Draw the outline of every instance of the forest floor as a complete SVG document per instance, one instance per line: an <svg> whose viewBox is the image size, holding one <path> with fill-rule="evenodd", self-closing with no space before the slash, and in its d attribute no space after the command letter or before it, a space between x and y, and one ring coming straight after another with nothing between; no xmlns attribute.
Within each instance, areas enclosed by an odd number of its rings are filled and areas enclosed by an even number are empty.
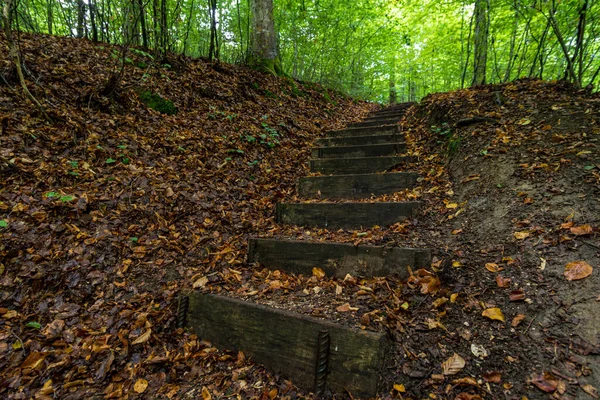
<svg viewBox="0 0 600 400"><path fill-rule="evenodd" d="M23 100L4 41L0 35L0 175L0 396L11 399L150 398L217 398L264 399L311 397L288 381L251 362L244 354L219 351L187 330L176 328L176 308L179 291L192 289L222 293L368 329L386 331L394 344L383 379L381 397L460 399L495 398L597 398L600 385L600 275L600 99L562 83L526 81L428 96L401 121L411 152L419 160L410 167L422 175L417 188L370 200L420 199L425 205L409 222L359 231L312 229L277 225L274 221L275 202L297 200L295 180L307 174L311 143L329 131L357 121L378 107L346 98L319 86L272 77L240 67L178 57L157 63L142 51L130 52L121 76L119 48L82 40L23 34L21 46L30 88L46 107L53 122L48 124L33 105ZM435 258L430 269L415 271L406 283L394 278L295 276L246 264L246 240L251 235L431 248ZM152 93L173 101L177 113L169 116L147 108L140 99L158 100Z"/></svg>

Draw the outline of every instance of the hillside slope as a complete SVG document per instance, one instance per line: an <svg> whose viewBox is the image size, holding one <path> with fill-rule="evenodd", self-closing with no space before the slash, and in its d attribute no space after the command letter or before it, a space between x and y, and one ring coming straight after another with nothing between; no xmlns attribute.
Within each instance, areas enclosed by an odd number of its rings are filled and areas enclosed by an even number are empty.
<svg viewBox="0 0 600 400"><path fill-rule="evenodd" d="M245 263L246 236L272 229L275 201L292 193L296 178L306 173L310 143L321 133L357 120L374 106L353 101L318 86L271 77L241 67L173 57L172 65L156 65L149 55L139 51L128 53L123 75L119 80L120 48L82 40L23 34L21 44L30 89L45 106L54 123L46 123L33 105L22 99L11 61L7 60L6 42L0 37L0 118L3 127L0 137L0 238L0 365L1 397L80 398L99 393L115 398L133 391L138 378L150 382L144 395L173 397L193 381L199 385L219 379L221 369L247 371L251 364L214 351L188 333L175 333L176 294L201 276ZM245 396L266 393L276 385L259 371L244 389ZM162 103L163 111L177 113L164 115L144 105L140 100L160 101L157 95L174 103Z"/></svg>

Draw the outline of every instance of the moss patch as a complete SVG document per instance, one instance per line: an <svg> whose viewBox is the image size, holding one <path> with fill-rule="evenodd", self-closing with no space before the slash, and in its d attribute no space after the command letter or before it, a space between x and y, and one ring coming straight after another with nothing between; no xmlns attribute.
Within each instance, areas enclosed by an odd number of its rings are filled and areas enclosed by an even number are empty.
<svg viewBox="0 0 600 400"><path fill-rule="evenodd" d="M153 93L149 91L139 91L138 95L140 99L146 106L159 112L163 114L171 115L175 115L178 111L173 102L167 99L162 98L160 95Z"/></svg>

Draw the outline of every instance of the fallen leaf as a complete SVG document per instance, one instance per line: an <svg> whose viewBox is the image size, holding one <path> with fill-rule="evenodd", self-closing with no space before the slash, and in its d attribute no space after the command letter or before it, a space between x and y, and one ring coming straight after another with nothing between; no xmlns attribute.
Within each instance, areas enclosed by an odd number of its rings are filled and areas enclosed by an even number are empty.
<svg viewBox="0 0 600 400"><path fill-rule="evenodd" d="M576 261L568 263L565 268L564 275L568 281L579 280L587 277L591 275L593 271L593 267L584 261L580 260L581 261Z"/></svg>
<svg viewBox="0 0 600 400"><path fill-rule="evenodd" d="M455 235L459 234L463 232L463 229L456 229L451 232L454 236Z"/></svg>
<svg viewBox="0 0 600 400"><path fill-rule="evenodd" d="M543 374L535 375L532 376L530 382L541 390L548 393L554 392L558 386L558 382L555 377L545 371Z"/></svg>
<svg viewBox="0 0 600 400"><path fill-rule="evenodd" d="M195 288L195 289L204 287L208 282L208 277L204 276L195 281L193 284L193 288Z"/></svg>
<svg viewBox="0 0 600 400"><path fill-rule="evenodd" d="M570 228L571 233L572 233L577 236L582 236L592 234L593 230L591 226L587 224L579 226L574 226Z"/></svg>
<svg viewBox="0 0 600 400"><path fill-rule="evenodd" d="M486 269L491 272L496 273L504 269L504 268L498 266L498 264L494 263L486 263L485 266Z"/></svg>
<svg viewBox="0 0 600 400"><path fill-rule="evenodd" d="M512 327L516 327L525 319L526 315L522 314L517 314L512 320L511 325Z"/></svg>
<svg viewBox="0 0 600 400"><path fill-rule="evenodd" d="M270 390L268 394L269 398L272 400L276 398L278 394L278 390L279 389L275 388L271 390Z"/></svg>
<svg viewBox="0 0 600 400"><path fill-rule="evenodd" d="M353 307L348 303L346 303L342 305L337 307L336 310L339 312L344 312L355 311L359 309L358 307Z"/></svg>
<svg viewBox="0 0 600 400"><path fill-rule="evenodd" d="M312 270L312 274L319 279L321 279L325 277L326 275L323 269L316 267L315 266Z"/></svg>
<svg viewBox="0 0 600 400"><path fill-rule="evenodd" d="M461 356L456 353L455 352L452 356L442 363L442 370L444 375L454 375L462 370L465 366L465 360Z"/></svg>
<svg viewBox="0 0 600 400"><path fill-rule="evenodd" d="M513 234L516 239L521 240L522 240L530 236L530 233L526 231L520 231L518 232L514 232Z"/></svg>
<svg viewBox="0 0 600 400"><path fill-rule="evenodd" d="M393 387L393 389L400 393L405 393L406 391L405 386L402 384L394 384Z"/></svg>
<svg viewBox="0 0 600 400"><path fill-rule="evenodd" d="M459 206L458 205L457 203L448 203L447 205L446 203L446 208L451 209L455 209Z"/></svg>
<svg viewBox="0 0 600 400"><path fill-rule="evenodd" d="M517 301L524 300L526 296L523 290L518 289L510 292L509 297L510 301Z"/></svg>
<svg viewBox="0 0 600 400"><path fill-rule="evenodd" d="M464 385L479 386L475 378L471 377L464 377L462 378L456 379L452 381L452 384L457 385Z"/></svg>
<svg viewBox="0 0 600 400"><path fill-rule="evenodd" d="M511 278L505 278L501 275L497 275L495 281L496 279L497 286L501 288L507 288L509 287L511 282Z"/></svg>
<svg viewBox="0 0 600 400"><path fill-rule="evenodd" d="M493 308L489 308L485 310L482 312L482 316L486 317L490 319L505 322L505 318L500 308L495 307Z"/></svg>
<svg viewBox="0 0 600 400"><path fill-rule="evenodd" d="M131 343L134 345L144 343L148 341L150 337L152 329L150 328Z"/></svg>
<svg viewBox="0 0 600 400"><path fill-rule="evenodd" d="M495 383L500 383L501 381L501 373L496 371L490 371L492 372L487 372L483 374L482 375L485 381Z"/></svg>
<svg viewBox="0 0 600 400"><path fill-rule="evenodd" d="M599 398L597 389L593 386L590 384L584 384L586 385L582 385L581 388L583 391L587 393L594 398L598 399Z"/></svg>
<svg viewBox="0 0 600 400"><path fill-rule="evenodd" d="M139 393L143 393L147 388L148 386L148 381L145 379L141 378L137 380L134 385L134 391L139 394Z"/></svg>
<svg viewBox="0 0 600 400"><path fill-rule="evenodd" d="M201 393L202 397L203 400L211 400L212 398L212 397L207 387L203 385Z"/></svg>

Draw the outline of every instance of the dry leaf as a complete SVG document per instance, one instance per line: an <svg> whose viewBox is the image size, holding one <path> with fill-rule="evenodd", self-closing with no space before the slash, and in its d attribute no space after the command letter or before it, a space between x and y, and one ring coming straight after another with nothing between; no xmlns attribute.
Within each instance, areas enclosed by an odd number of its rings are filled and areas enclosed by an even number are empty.
<svg viewBox="0 0 600 400"><path fill-rule="evenodd" d="M201 395L203 400L212 400L212 397L207 387L203 385Z"/></svg>
<svg viewBox="0 0 600 400"><path fill-rule="evenodd" d="M572 233L577 236L582 236L592 234L593 230L591 226L587 224L584 225L571 227L570 229L571 233Z"/></svg>
<svg viewBox="0 0 600 400"><path fill-rule="evenodd" d="M568 281L583 279L591 275L593 271L593 267L584 261L580 260L581 261L576 261L568 263L565 268L564 275Z"/></svg>
<svg viewBox="0 0 600 400"><path fill-rule="evenodd" d="M448 203L447 205L446 203L446 208L451 209L455 209L459 206L458 205L457 203Z"/></svg>
<svg viewBox="0 0 600 400"><path fill-rule="evenodd" d="M148 381L145 379L139 379L135 382L134 387L134 391L137 393L142 393L147 389L148 385Z"/></svg>
<svg viewBox="0 0 600 400"><path fill-rule="evenodd" d="M590 384L585 384L587 385L582 385L581 388L583 391L587 393L594 398L597 399L599 398L597 389L593 386Z"/></svg>
<svg viewBox="0 0 600 400"><path fill-rule="evenodd" d="M520 231L518 232L514 232L513 234L516 239L521 240L522 240L530 236L530 233L527 231Z"/></svg>
<svg viewBox="0 0 600 400"><path fill-rule="evenodd" d="M456 353L455 352L452 356L442 363L442 370L444 375L453 375L461 371L465 366L465 360L461 356Z"/></svg>
<svg viewBox="0 0 600 400"><path fill-rule="evenodd" d="M325 277L326 275L323 269L316 267L315 266L312 270L312 274L319 279L321 279Z"/></svg>
<svg viewBox="0 0 600 400"><path fill-rule="evenodd" d="M517 289L519 290L514 290L510 292L509 297L510 301L517 301L524 300L526 296L523 290Z"/></svg>
<svg viewBox="0 0 600 400"><path fill-rule="evenodd" d="M195 288L195 289L204 287L208 282L208 277L204 276L200 278L193 283L193 288Z"/></svg>
<svg viewBox="0 0 600 400"><path fill-rule="evenodd" d="M493 308L489 308L485 310L482 312L482 316L486 317L490 319L505 322L505 318L500 308L495 307Z"/></svg>
<svg viewBox="0 0 600 400"><path fill-rule="evenodd" d="M543 374L537 375L533 375L530 382L541 390L548 393L554 392L558 386L558 382L555 377L545 371Z"/></svg>
<svg viewBox="0 0 600 400"><path fill-rule="evenodd" d="M276 398L278 394L278 390L279 389L275 388L271 390L270 390L268 394L269 398L272 400Z"/></svg>
<svg viewBox="0 0 600 400"><path fill-rule="evenodd" d="M512 327L516 327L525 319L526 315L522 314L517 314L512 320L511 325Z"/></svg>
<svg viewBox="0 0 600 400"><path fill-rule="evenodd" d="M402 384L394 384L393 387L393 389L400 393L405 393L406 391L405 386Z"/></svg>
<svg viewBox="0 0 600 400"><path fill-rule="evenodd" d="M455 385L459 386L460 385L464 385L479 386L475 378L471 377L464 377L462 378L456 379L452 381L452 384Z"/></svg>
<svg viewBox="0 0 600 400"><path fill-rule="evenodd" d="M493 372L489 372L482 374L483 378L488 382L496 383L500 383L501 381L501 373L496 371L491 371Z"/></svg>
<svg viewBox="0 0 600 400"><path fill-rule="evenodd" d="M497 286L501 288L507 288L509 287L511 282L511 278L505 278L501 275L497 275L495 281L496 279Z"/></svg>
<svg viewBox="0 0 600 400"><path fill-rule="evenodd" d="M338 312L342 312L355 311L359 309L360 308L350 306L350 304L348 303L346 303L342 305L337 307L336 309Z"/></svg>
<svg viewBox="0 0 600 400"><path fill-rule="evenodd" d="M485 266L486 269L491 272L496 273L504 269L505 268L500 267L495 263L486 263Z"/></svg>
<svg viewBox="0 0 600 400"><path fill-rule="evenodd" d="M150 328L131 343L134 345L144 343L148 341L150 337L151 333L151 328Z"/></svg>

